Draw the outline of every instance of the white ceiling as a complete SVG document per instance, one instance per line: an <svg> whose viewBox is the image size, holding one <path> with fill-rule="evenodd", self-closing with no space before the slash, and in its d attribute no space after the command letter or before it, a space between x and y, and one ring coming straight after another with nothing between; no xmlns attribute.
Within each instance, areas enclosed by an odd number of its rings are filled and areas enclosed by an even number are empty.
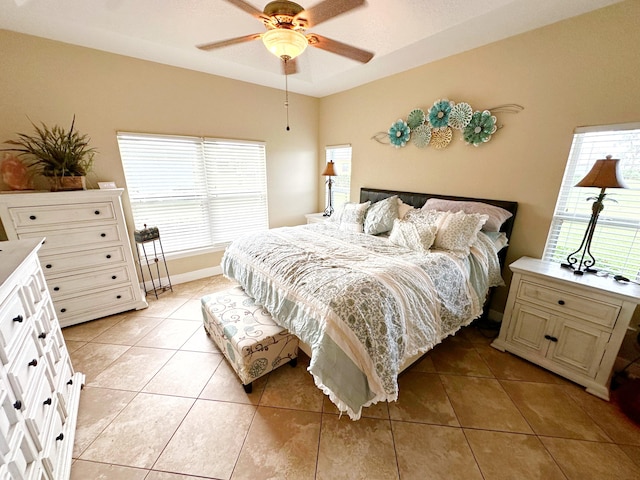
<svg viewBox="0 0 640 480"><path fill-rule="evenodd" d="M289 91L320 97L341 91L470 49L615 3L622 0L369 0L365 5L315 26L308 31L373 52L375 56L369 63L363 64L310 46L298 59L298 73L288 77ZM257 40L207 52L196 49L195 45L266 31L261 22L244 11L222 0L0 0L0 28L175 66L222 76L280 89L284 88L284 80L279 59L267 51L261 41ZM260 11L269 0L245 0ZM298 0L306 8L319 4L318 0Z"/></svg>

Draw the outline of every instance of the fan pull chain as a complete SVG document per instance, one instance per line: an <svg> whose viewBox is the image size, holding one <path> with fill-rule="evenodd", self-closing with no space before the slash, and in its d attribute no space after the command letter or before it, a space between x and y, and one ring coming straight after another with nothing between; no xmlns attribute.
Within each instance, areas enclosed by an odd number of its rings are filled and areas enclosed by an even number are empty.
<svg viewBox="0 0 640 480"><path fill-rule="evenodd" d="M287 64L287 60L286 55L283 59L285 66L285 100L284 104L286 111L286 131L290 131L289 122L289 110L288 87L288 81Z"/></svg>

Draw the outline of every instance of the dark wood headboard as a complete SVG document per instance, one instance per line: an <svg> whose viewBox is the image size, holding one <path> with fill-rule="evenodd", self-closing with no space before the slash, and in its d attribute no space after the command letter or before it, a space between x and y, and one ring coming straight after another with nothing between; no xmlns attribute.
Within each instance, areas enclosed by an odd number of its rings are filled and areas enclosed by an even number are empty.
<svg viewBox="0 0 640 480"><path fill-rule="evenodd" d="M440 198L450 200L482 202L500 207L512 213L512 217L505 221L500 230L510 239L518 206L517 202L511 201L484 199L435 194L408 192L369 188L363 187L360 191L360 203L370 201L374 203L390 196L396 195L406 204L412 205L417 208L421 208L429 198ZM506 258L507 246L499 252L499 257L502 268Z"/></svg>

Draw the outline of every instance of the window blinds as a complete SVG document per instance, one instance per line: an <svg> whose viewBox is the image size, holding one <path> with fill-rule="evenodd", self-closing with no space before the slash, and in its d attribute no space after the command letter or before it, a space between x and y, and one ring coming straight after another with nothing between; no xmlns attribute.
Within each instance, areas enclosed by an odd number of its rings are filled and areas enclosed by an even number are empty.
<svg viewBox="0 0 640 480"><path fill-rule="evenodd" d="M350 201L350 188L351 166L351 159L352 149L350 145L339 145L335 146L325 147L325 155L327 164L330 160L334 160L334 169L337 175L333 180L332 190L333 196L333 205L335 210L339 210L344 204ZM325 197L328 196L328 189L325 193Z"/></svg>
<svg viewBox="0 0 640 480"><path fill-rule="evenodd" d="M607 189L603 209L599 217L592 243L591 252L596 260L595 268L615 274L621 274L635 281L640 281L640 123L610 126L579 128L575 133L544 253L543 259L556 262L564 262L568 254L578 249L590 219L593 200L601 190L596 188L574 187L589 171L597 159L605 158L608 154L620 160L620 170L628 189Z"/></svg>
<svg viewBox="0 0 640 480"><path fill-rule="evenodd" d="M127 133L119 132L117 138L125 174L136 230L146 225L159 227L165 253L174 253L206 248L223 246L245 232L268 229L265 145L259 142L249 142L190 137Z"/></svg>

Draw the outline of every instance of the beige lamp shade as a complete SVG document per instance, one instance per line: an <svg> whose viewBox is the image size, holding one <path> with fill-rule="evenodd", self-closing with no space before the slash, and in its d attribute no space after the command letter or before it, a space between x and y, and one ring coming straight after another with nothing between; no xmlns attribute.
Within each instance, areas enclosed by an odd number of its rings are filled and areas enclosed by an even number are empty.
<svg viewBox="0 0 640 480"><path fill-rule="evenodd" d="M627 187L619 171L619 159L614 159L608 154L605 159L601 159L597 160L589 172L580 182L574 186L578 187L619 188L627 188Z"/></svg>
<svg viewBox="0 0 640 480"><path fill-rule="evenodd" d="M277 28L265 32L262 36L262 40L267 49L279 58L293 59L303 53L308 44L307 38L301 33L294 30L283 28Z"/></svg>
<svg viewBox="0 0 640 480"><path fill-rule="evenodd" d="M321 175L324 176L337 176L335 171L334 168L334 163L332 160L327 163L326 167L322 173Z"/></svg>

